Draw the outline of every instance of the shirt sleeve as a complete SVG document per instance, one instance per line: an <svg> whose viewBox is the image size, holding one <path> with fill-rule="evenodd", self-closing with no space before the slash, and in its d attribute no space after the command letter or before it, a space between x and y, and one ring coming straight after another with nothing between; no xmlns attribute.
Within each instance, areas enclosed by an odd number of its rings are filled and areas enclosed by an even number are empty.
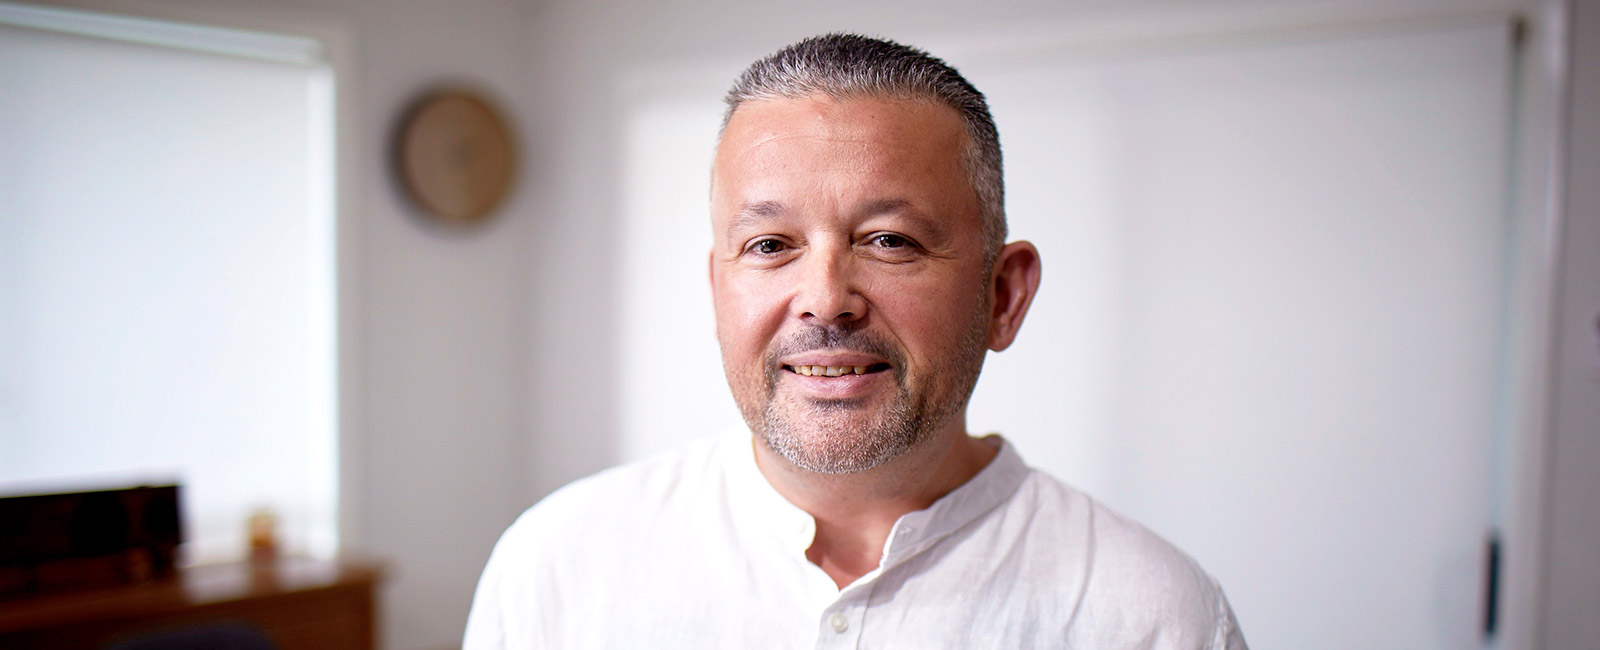
<svg viewBox="0 0 1600 650"><path fill-rule="evenodd" d="M540 635L540 613L529 583L531 560L539 554L536 536L531 536L530 511L518 519L502 536L495 546L478 583L466 624L462 646L463 650L534 650L545 647Z"/></svg>
<svg viewBox="0 0 1600 650"><path fill-rule="evenodd" d="M1217 621L1215 634L1211 647L1215 650L1249 650L1231 607L1222 591L1219 587L1216 591L1217 607Z"/></svg>
<svg viewBox="0 0 1600 650"><path fill-rule="evenodd" d="M504 625L503 603L499 597L501 579L496 560L496 554L492 555L479 580L468 616L462 646L464 650L508 650Z"/></svg>

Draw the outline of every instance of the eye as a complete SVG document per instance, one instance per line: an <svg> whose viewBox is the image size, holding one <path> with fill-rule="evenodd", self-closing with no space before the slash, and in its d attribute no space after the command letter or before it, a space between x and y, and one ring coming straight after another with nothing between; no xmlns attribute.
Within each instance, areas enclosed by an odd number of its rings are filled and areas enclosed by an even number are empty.
<svg viewBox="0 0 1600 650"><path fill-rule="evenodd" d="M762 255L771 255L782 252L787 249L787 245L783 242L777 239L769 238L764 238L755 241L747 247L746 251Z"/></svg>
<svg viewBox="0 0 1600 650"><path fill-rule="evenodd" d="M906 247L911 243L904 237L899 235L888 233L882 233L873 237L871 241L875 245L880 248L887 248L892 249Z"/></svg>
<svg viewBox="0 0 1600 650"><path fill-rule="evenodd" d="M869 234L859 246L859 250L875 259L885 262L894 263L901 263L912 262L922 258L924 252L917 241L905 235L893 232L880 231Z"/></svg>

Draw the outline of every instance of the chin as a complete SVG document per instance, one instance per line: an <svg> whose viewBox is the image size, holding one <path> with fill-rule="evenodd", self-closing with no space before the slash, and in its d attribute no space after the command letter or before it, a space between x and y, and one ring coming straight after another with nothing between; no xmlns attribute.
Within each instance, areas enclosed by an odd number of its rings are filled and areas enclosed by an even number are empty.
<svg viewBox="0 0 1600 650"><path fill-rule="evenodd" d="M932 429L899 403L871 413L862 413L859 407L852 408L829 403L805 409L799 414L782 414L771 408L749 424L769 450L801 469L826 474L845 474L863 471L878 467L904 455L927 438Z"/></svg>

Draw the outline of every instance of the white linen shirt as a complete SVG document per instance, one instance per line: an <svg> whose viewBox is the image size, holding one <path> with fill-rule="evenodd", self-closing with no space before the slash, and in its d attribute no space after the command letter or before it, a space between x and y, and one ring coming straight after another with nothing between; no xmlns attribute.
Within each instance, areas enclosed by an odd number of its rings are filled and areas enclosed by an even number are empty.
<svg viewBox="0 0 1600 650"><path fill-rule="evenodd" d="M842 589L804 556L814 537L814 519L776 493L754 464L752 437L743 430L571 483L530 508L503 534L483 572L466 627L463 650L570 648L909 648L1245 649L1246 645L1219 586L1192 559L1147 530L1025 464L1008 443L978 475L925 510L905 514L892 528L879 567Z"/></svg>

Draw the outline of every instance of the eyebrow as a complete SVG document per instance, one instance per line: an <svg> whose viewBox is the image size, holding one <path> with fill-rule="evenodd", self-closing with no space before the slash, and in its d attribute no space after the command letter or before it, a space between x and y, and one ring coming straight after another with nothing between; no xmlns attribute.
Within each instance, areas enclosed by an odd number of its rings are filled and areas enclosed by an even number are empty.
<svg viewBox="0 0 1600 650"><path fill-rule="evenodd" d="M785 215L789 210L787 206L781 202L772 200L764 200L742 204L732 219L732 226L745 225L749 222L774 218ZM858 214L869 215L902 211L912 206L908 200L897 198L885 198L871 201L858 210Z"/></svg>
<svg viewBox="0 0 1600 650"><path fill-rule="evenodd" d="M728 230L730 234L743 229L760 229L764 223L789 215L792 211L787 204L773 199L743 203L730 219ZM882 198L873 200L860 207L855 213L859 217L863 217L893 213L909 218L932 230L940 231L939 223L917 209L910 201L900 198Z"/></svg>
<svg viewBox="0 0 1600 650"><path fill-rule="evenodd" d="M751 203L745 203L735 212L730 221L730 230L750 225L756 222L769 220L783 215L789 212L788 206L778 201L764 200Z"/></svg>
<svg viewBox="0 0 1600 650"><path fill-rule="evenodd" d="M902 211L911 206L910 202L904 199L896 198L885 198L871 201L860 209L859 213L865 215L880 214L888 212L895 212Z"/></svg>
<svg viewBox="0 0 1600 650"><path fill-rule="evenodd" d="M901 198L885 198L872 201L862 207L858 214L862 216L869 216L887 214L895 214L903 218L916 222L931 233L942 233L946 231L945 226L938 220L918 209L909 201Z"/></svg>

